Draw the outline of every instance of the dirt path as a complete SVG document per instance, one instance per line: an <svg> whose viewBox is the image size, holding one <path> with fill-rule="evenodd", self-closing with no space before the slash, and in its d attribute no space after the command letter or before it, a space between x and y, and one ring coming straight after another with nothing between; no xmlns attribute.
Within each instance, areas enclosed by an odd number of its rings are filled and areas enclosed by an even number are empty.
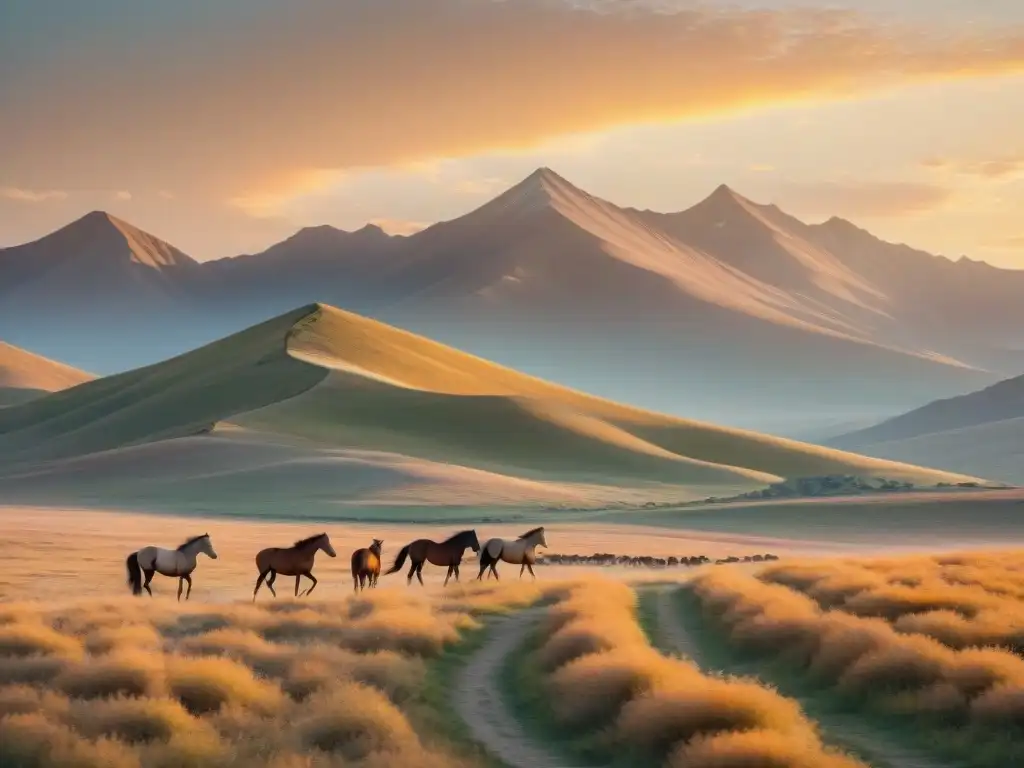
<svg viewBox="0 0 1024 768"><path fill-rule="evenodd" d="M853 752L876 768L957 768L957 764L949 762L939 762L915 750L893 742L889 735L874 728L856 716L824 711L799 697L794 697L811 718L811 709L819 726L822 737L826 742ZM688 658L707 671L727 672L730 670L708 669L701 661L702 654L680 619L678 609L673 600L674 588L658 588L655 593L658 633L657 644L662 650L677 653Z"/></svg>
<svg viewBox="0 0 1024 768"><path fill-rule="evenodd" d="M530 738L504 703L501 692L501 670L504 658L523 643L543 613L543 607L513 613L509 616L490 620L488 637L484 645L475 652L458 676L454 700L456 710L469 729L474 739L509 768L574 768L570 764Z"/></svg>

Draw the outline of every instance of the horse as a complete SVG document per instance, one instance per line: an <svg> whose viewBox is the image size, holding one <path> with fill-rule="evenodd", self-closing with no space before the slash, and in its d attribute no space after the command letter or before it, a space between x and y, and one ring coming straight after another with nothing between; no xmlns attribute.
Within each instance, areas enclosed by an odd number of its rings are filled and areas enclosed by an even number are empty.
<svg viewBox="0 0 1024 768"><path fill-rule="evenodd" d="M419 539L408 544L400 550L394 563L385 575L395 573L402 568L408 556L412 563L406 583L411 585L413 575L417 577L422 586L424 582L421 573L425 561L438 566L448 566L448 572L444 582L446 586L453 572L457 581L459 580L459 565L466 549L471 547L474 552L479 552L480 547L475 530L465 530L440 543L427 539Z"/></svg>
<svg viewBox="0 0 1024 768"><path fill-rule="evenodd" d="M140 596L144 588L152 598L150 583L155 573L170 577L178 577L177 598L180 602L184 583L188 584L185 600L189 599L192 587L191 574L197 566L197 557L200 551L212 559L218 558L208 533L190 538L174 550L165 549L154 546L147 546L129 555L126 560L127 580L133 595ZM143 583L143 573L146 579Z"/></svg>
<svg viewBox="0 0 1024 768"><path fill-rule="evenodd" d="M536 561L535 549L538 545L547 547L543 526L526 532L513 541L496 538L488 540L480 552L480 571L477 580L481 580L485 572L489 568L488 579L492 573L496 580L499 579L496 567L497 562L502 561L512 564L521 564L520 577L527 568L535 580L535 576L532 566Z"/></svg>
<svg viewBox="0 0 1024 768"><path fill-rule="evenodd" d="M292 547L264 549L257 553L255 560L259 575L253 592L253 602L255 602L258 591L266 578L266 584L275 599L277 595L273 585L277 575L295 576L295 597L310 595L318 583L312 572L316 551L323 550L329 557L336 558L336 553L331 544L327 533L321 533L296 542ZM310 587L299 594L300 579L304 576L313 582Z"/></svg>
<svg viewBox="0 0 1024 768"><path fill-rule="evenodd" d="M381 559L383 540L374 539L370 547L356 550L351 556L351 565L354 588L355 593L361 590L368 580L370 588L376 588L381 568Z"/></svg>

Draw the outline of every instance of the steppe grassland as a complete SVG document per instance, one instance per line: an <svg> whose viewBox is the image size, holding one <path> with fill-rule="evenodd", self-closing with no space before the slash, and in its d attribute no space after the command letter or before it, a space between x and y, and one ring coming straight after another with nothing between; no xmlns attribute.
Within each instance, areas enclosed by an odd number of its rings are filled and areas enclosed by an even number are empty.
<svg viewBox="0 0 1024 768"><path fill-rule="evenodd" d="M428 723L437 722L426 689L430 663L479 625L479 613L526 605L541 597L541 588L532 584L455 586L442 596L383 589L338 601L286 600L256 604L186 605L124 597L48 607L38 602L0 603L0 761L5 767L116 768L191 766L384 766L389 765L454 766L478 764L473 753L445 741Z"/></svg>
<svg viewBox="0 0 1024 768"><path fill-rule="evenodd" d="M510 686L535 693L530 706L546 709L564 731L574 735L573 748L582 754L606 758L609 754L624 759L639 756L669 766L692 768L743 765L782 768L855 768L863 763L825 747L796 703L751 680L705 675L691 663L659 654L649 643L637 619L636 591L621 582L592 580L568 586L544 616L533 645Z"/></svg>
<svg viewBox="0 0 1024 768"><path fill-rule="evenodd" d="M936 746L977 766L1000 766L1024 762L1024 661L1011 640L1020 629L1021 603L1013 594L1020 552L879 560L805 563L769 567L757 577L730 569L715 569L697 577L692 586L706 616L719 624L737 650L766 660L779 661L862 715L904 718ZM984 624L973 624L982 615Z"/></svg>

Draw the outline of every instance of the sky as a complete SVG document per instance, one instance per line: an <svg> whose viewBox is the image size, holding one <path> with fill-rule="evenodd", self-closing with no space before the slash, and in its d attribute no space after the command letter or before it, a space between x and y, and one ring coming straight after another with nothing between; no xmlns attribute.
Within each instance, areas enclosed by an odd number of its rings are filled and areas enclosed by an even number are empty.
<svg viewBox="0 0 1024 768"><path fill-rule="evenodd" d="M1024 4L1018 0L804 0L185 0L0 0L0 247L33 240L94 209L108 210L203 260L261 250L304 226L327 224L353 230L370 221L402 234L470 211L544 165L579 186L618 205L666 211L686 209L724 182L756 202L773 203L810 222L841 215L883 237L956 258L961 255L1024 269Z"/></svg>

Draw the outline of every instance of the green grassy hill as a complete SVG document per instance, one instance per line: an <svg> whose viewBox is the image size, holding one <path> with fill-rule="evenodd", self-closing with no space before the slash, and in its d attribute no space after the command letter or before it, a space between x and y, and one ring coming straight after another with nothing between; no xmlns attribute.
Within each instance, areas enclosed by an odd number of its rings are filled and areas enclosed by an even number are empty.
<svg viewBox="0 0 1024 768"><path fill-rule="evenodd" d="M317 497L319 502L340 504L413 503L529 503L649 498L681 499L743 492L786 477L834 474L879 476L930 485L969 479L962 476L640 410L551 384L372 320L321 305L312 304L176 358L0 410L0 478L16 499L27 494L36 500L48 492L75 498L76 488L97 503L127 498L143 506L149 493L173 508L176 493L199 505L208 493L212 507L257 499ZM188 457L198 451L205 457L199 465Z"/></svg>

